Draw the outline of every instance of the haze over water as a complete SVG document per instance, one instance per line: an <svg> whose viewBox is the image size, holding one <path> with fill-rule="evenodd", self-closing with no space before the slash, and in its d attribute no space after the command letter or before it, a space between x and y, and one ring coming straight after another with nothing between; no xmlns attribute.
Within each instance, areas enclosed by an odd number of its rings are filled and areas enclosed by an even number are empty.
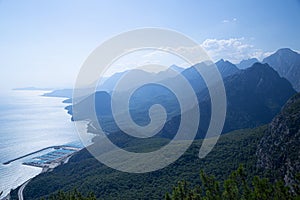
<svg viewBox="0 0 300 200"><path fill-rule="evenodd" d="M22 165L22 161L29 159L29 157L13 162L8 165L3 165L2 163L34 151L50 146L57 145L61 145L69 143L79 143L79 137L77 134L75 126L73 122L71 122L70 117L64 108L67 105L62 103L63 99L61 98L46 97L40 96L47 91L10 91L0 94L0 179L0 191L4 192L0 199L4 197L13 188L14 188L40 173L42 169L40 168Z"/></svg>

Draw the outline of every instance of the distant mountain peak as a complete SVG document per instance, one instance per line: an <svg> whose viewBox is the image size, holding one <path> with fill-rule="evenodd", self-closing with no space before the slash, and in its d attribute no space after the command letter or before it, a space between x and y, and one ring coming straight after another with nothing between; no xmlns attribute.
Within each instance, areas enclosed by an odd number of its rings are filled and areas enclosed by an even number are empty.
<svg viewBox="0 0 300 200"><path fill-rule="evenodd" d="M277 114L281 107L291 95L296 94L289 82L285 79L280 77L276 71L267 64L255 63L249 68L239 71L241 72L224 79L224 84L225 86L228 104L227 110L228 114L227 118L235 120L226 122L223 130L230 131L239 128L246 128L253 127L270 122L273 117ZM232 112L236 114L234 116L230 116ZM240 115L236 115L237 112Z"/></svg>
<svg viewBox="0 0 300 200"><path fill-rule="evenodd" d="M300 78L299 80L300 74L300 54L294 51L289 48L283 48L278 50L273 54L267 57L263 60L263 63L267 63L279 73L279 75L289 80L297 91L300 91Z"/></svg>
<svg viewBox="0 0 300 200"><path fill-rule="evenodd" d="M244 59L239 63L235 65L240 69L245 69L250 67L255 63L259 62L260 61L256 58L247 58L249 59Z"/></svg>
<svg viewBox="0 0 300 200"><path fill-rule="evenodd" d="M219 63L223 63L234 64L230 62L230 61L222 59L221 59L217 61L216 64Z"/></svg>
<svg viewBox="0 0 300 200"><path fill-rule="evenodd" d="M215 63L223 78L229 76L230 76L238 72L239 70L234 64L226 60L226 61L223 59L221 59Z"/></svg>
<svg viewBox="0 0 300 200"><path fill-rule="evenodd" d="M276 54L282 55L287 54L299 54L297 52L292 50L293 49L287 48L280 48L282 49L278 49L275 53Z"/></svg>

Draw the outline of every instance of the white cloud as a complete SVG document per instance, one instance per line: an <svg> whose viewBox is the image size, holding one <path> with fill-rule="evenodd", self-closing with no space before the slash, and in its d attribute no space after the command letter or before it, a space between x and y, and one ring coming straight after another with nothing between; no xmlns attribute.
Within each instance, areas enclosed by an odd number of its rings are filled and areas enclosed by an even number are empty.
<svg viewBox="0 0 300 200"><path fill-rule="evenodd" d="M231 19L226 19L222 20L222 23L230 23L237 22L237 18L233 18Z"/></svg>
<svg viewBox="0 0 300 200"><path fill-rule="evenodd" d="M203 53L203 58L199 58L199 50L201 53L201 49L205 50L213 61L216 61L222 58L229 61L233 63L239 63L241 60L255 57L260 60L265 57L269 55L274 52L264 52L263 50L255 48L255 46L249 43L255 39L253 38L248 39L247 42L245 38L231 38L227 39L206 39L200 46L203 48L199 48L199 46L191 47L179 47L175 49L161 48L165 50L140 50L132 52L121 57L114 62L106 72L105 76L109 76L115 73L140 67L146 65L153 64L155 65L170 66L174 64L181 67L185 68L191 66L191 64L186 62L185 60L169 52L176 52L182 55L189 55L189 59L194 53L195 57L194 62L197 63L208 59Z"/></svg>
<svg viewBox="0 0 300 200"><path fill-rule="evenodd" d="M270 52L264 52L263 50L255 48L252 44L247 43L243 37L242 38L238 38L220 39L221 40L215 39L206 39L201 45L207 52L211 58L215 61L216 61L222 58L231 62L235 63L239 63L241 60L255 57L256 58L261 59L270 54Z"/></svg>

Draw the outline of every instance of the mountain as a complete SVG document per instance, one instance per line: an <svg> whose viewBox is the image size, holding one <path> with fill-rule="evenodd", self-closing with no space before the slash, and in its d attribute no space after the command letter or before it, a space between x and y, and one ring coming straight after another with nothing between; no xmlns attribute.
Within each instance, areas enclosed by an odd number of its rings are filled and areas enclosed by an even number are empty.
<svg viewBox="0 0 300 200"><path fill-rule="evenodd" d="M222 133L227 133L234 130L245 128L253 128L270 122L279 111L286 101L296 92L291 85L286 79L279 76L278 73L267 64L256 63L252 66L244 70L241 70L237 73L224 79L224 83L227 100L227 110L225 122ZM203 90L198 94L198 98L201 114L200 129L198 135L203 138L202 134L206 132L210 119L211 100L207 90Z"/></svg>
<svg viewBox="0 0 300 200"><path fill-rule="evenodd" d="M177 72L181 73L181 72L185 69L176 65L171 65L170 68L171 69Z"/></svg>
<svg viewBox="0 0 300 200"><path fill-rule="evenodd" d="M202 90L205 85L204 81L202 80L203 83L199 84L199 79L201 79L201 76L200 76L195 68L198 65L190 67L186 69L179 67L175 65L171 65L167 70L156 73L147 72L142 70L136 69L116 73L102 81L97 87L97 91L105 91L109 93L111 92L116 85L119 80L125 75L130 72L132 74L131 77L138 77L147 75L152 78L152 81L156 82L169 83L175 81L173 80L178 78L172 74L175 74L170 71L174 71L181 74L193 84L193 86L197 85L201 85L195 90ZM234 74L238 72L238 68L233 64L228 61L224 61L223 59L215 63L221 74L223 78ZM196 83L194 83L194 80L196 80Z"/></svg>
<svg viewBox="0 0 300 200"><path fill-rule="evenodd" d="M291 83L296 91L300 91L300 54L288 48L282 48L284 49L280 49L273 54L263 59L263 63L267 63L272 67L278 72L280 76L284 77L291 82Z"/></svg>
<svg viewBox="0 0 300 200"><path fill-rule="evenodd" d="M186 69L181 72L180 76L182 76L189 81L190 84L196 93L198 94L202 91L206 89L207 89L206 83L202 77L198 72L197 68L207 68L208 73L209 71L211 66L208 65L204 63L199 63ZM224 61L223 59L215 63L215 64L221 75L223 79L239 72L238 68L233 64L228 61ZM176 83L176 79L179 77L175 77L165 81L171 83ZM181 85L177 86L180 87L180 86ZM181 89L184 90L184 88Z"/></svg>
<svg viewBox="0 0 300 200"><path fill-rule="evenodd" d="M300 172L300 92L289 100L278 115L273 119L259 144L257 151L258 161L258 166L265 169L271 174L273 178L280 178L284 179L285 183L290 186L300 184L299 180L296 179L295 175Z"/></svg>
<svg viewBox="0 0 300 200"><path fill-rule="evenodd" d="M104 91L111 92L115 86L122 76L128 72L129 71L123 71L125 72L120 72L116 73L109 77L104 80L103 81L103 82L98 85L97 88L98 91Z"/></svg>
<svg viewBox="0 0 300 200"><path fill-rule="evenodd" d="M68 98L72 98L73 90L74 89L61 89L59 90L55 90L51 92L43 94L43 96L52 97L57 97Z"/></svg>
<svg viewBox="0 0 300 200"><path fill-rule="evenodd" d="M222 59L220 60L215 63L217 67L223 78L230 76L238 72L239 70L235 65L228 61L225 61Z"/></svg>
<svg viewBox="0 0 300 200"><path fill-rule="evenodd" d="M178 80L180 75L186 78L196 93L199 93L206 88L206 84L196 69L198 67L207 67L208 71L210 67L203 63L200 63L187 69L184 69L173 65L167 70L156 73L152 73L137 69L129 71L120 72L115 74L98 86L96 96L101 96L105 90L109 95L121 77L129 75L131 77L127 83L129 87L134 87L138 83L135 83L136 77L145 77L147 79L159 84L172 85L184 93L186 89ZM179 114L180 112L178 103L175 96L163 86L151 84L148 84L139 88L131 100L132 104L130 110L133 112L132 116L138 118L142 124L143 119L137 116L146 115L141 113L147 113L147 109L152 105L158 103L164 105L170 111L171 117ZM81 110L81 116L76 120L88 119L91 112L91 106L96 95L92 95L78 104L78 110ZM238 72L237 67L228 61L220 60L216 64L223 78L229 76ZM111 99L105 98L103 99L109 100L109 102L98 101L95 105L102 104L106 105L106 109L110 108L110 100ZM106 125L109 120L113 120L110 110L110 116L105 116ZM72 113L72 106L67 106L66 108L71 115ZM182 71L179 75L172 73L172 70L178 71ZM117 93L126 93L127 91L122 90ZM119 114L123 112L122 110L118 110ZM186 98L190 96L187 95L182 95ZM65 103L70 103L68 99ZM121 98L126 95L120 95ZM145 120L148 121L147 115ZM96 109L100 114L99 109ZM192 101L191 106L192 108Z"/></svg>
<svg viewBox="0 0 300 200"><path fill-rule="evenodd" d="M50 172L41 174L31 180L23 192L25 199L40 199L48 196L61 190L66 192L71 191L75 188L85 195L92 191L98 198L107 199L163 199L166 192L172 191L173 186L181 180L188 180L191 186L202 184L199 180L199 170L203 170L208 174L212 175L221 182L242 163L247 175L247 182L251 180L256 176L271 178L271 181L275 183L283 178L293 191L293 185L299 189L300 183L295 181L295 176L299 173L300 137L300 93L291 98L284 106L279 114L274 118L270 124L253 129L243 129L226 134L221 136L211 153L201 160L197 157L202 140L195 140L185 154L172 164L164 168L154 172L139 174L133 174L121 172L112 169L99 162L84 149L76 153L67 163L56 168ZM147 143L141 144L135 140L127 141L120 146L129 151L146 152L167 144L170 140L159 138L151 138ZM18 194L16 190L12 194L12 198ZM97 146L97 141L96 139L94 145Z"/></svg>
<svg viewBox="0 0 300 200"><path fill-rule="evenodd" d="M87 97L75 105L73 106L76 106L76 111L81 114L79 114L75 113L75 118L74 115L72 119L77 121L87 119L91 119L92 117L90 116L94 109L99 112L103 115L107 115L111 113L110 104L111 99L109 94L103 91L99 91L94 93L94 94ZM73 109L72 105L70 105L65 108L67 109L69 114L73 115ZM96 104L93 102L97 102ZM92 107L95 106L95 108Z"/></svg>
<svg viewBox="0 0 300 200"><path fill-rule="evenodd" d="M285 176L287 183L292 183L295 173L299 172L299 121L300 111L299 94L293 97L288 101L279 114L280 106L284 104L289 97L295 93L290 83L285 79L280 77L277 72L267 64L256 63L251 67L231 76L227 77L224 81L228 97L228 113L226 121L231 124L231 128L243 127L251 125L257 125L272 120L271 124L251 129L242 129L222 135L213 150L203 159L198 158L199 149L203 140L196 140L183 156L167 167L157 171L143 174L133 174L120 172L107 167L92 157L86 149L77 152L67 163L56 168L50 172L41 174L30 181L23 192L25 199L41 199L59 191L71 191L75 188L85 195L92 191L98 198L107 199L162 199L167 191L172 191L174 184L181 180L188 180L192 186L200 183L198 178L200 169L222 181L242 163L249 177L252 178L256 175L261 176L273 176L281 173L276 179ZM120 139L117 145L129 151L136 152L147 152L155 150L169 143L171 139L159 137L154 137L142 141L138 139L124 140ZM93 147L97 147L99 141L95 137ZM100 93L108 98L108 93ZM278 114L273 120L268 118ZM13 195L17 194L16 190Z"/></svg>
<svg viewBox="0 0 300 200"><path fill-rule="evenodd" d="M256 63L251 67L241 71L237 74L225 78L224 82L227 98L227 112L225 124L223 131L226 132L242 128L249 128L264 124L269 123L272 119L280 110L284 104L292 95L296 93L289 82L285 78L281 78L276 71L267 64Z"/></svg>
<svg viewBox="0 0 300 200"><path fill-rule="evenodd" d="M169 70L172 70L177 72L180 73L185 69L172 64L167 70L156 73L147 72L139 69L127 70L122 72L118 72L107 78L100 83L97 87L97 91L105 91L110 93L113 90L117 83L122 77L123 76L130 72L132 75L130 76L136 77L145 76L143 75L147 74L151 77L155 79L152 79L156 82L169 78L174 77L170 72Z"/></svg>
<svg viewBox="0 0 300 200"><path fill-rule="evenodd" d="M90 155L88 151L84 149L74 155L67 164L62 165L56 168L51 172L41 174L31 180L28 184L23 192L24 198L34 200L46 197L61 190L66 192L71 191L75 188L85 195L92 191L99 199L106 199L110 200L119 199L163 199L166 192L172 191L173 186L180 180L189 180L191 185L200 184L199 179L199 172L202 168L206 173L213 175L219 180L223 180L242 163L247 171L248 175L252 176L257 174L255 152L259 141L263 134L265 127L261 127L253 130L242 130L234 132L221 136L217 144L211 153L203 159L198 159L198 154L202 141L197 139L184 155L175 162L167 167L158 171L141 174L124 173L110 168L101 163ZM166 144L170 141L156 138L142 144L136 141L130 141L121 146L130 151L146 152Z"/></svg>
<svg viewBox="0 0 300 200"><path fill-rule="evenodd" d="M225 123L223 130L224 133L243 128L253 128L270 122L274 116L278 113L283 105L292 95L296 93L289 82L285 79L280 77L276 71L267 64L256 63L251 67L245 70L241 70L237 73L224 79L224 83L227 97L227 111ZM178 102L173 93L158 85L149 85L141 88L131 97L129 109L132 117L137 124L145 124L149 123L148 109L155 104L161 104L166 110L168 121L163 129L157 136L165 138L173 138L177 130L180 120L180 110ZM209 124L210 118L211 100L202 78L196 71L197 70L193 67L183 71L184 75L189 77L188 80L193 87L198 98L201 119L197 138L203 138ZM101 127L113 137L118 140L124 136L114 121L111 109L111 97L108 93L102 92L97 92L95 104L97 117ZM76 105L79 116L78 120L87 119L91 119L92 107L95 97L92 95ZM97 133L97 130L93 130L91 125L90 131ZM118 109L118 113L122 114L124 111ZM201 84L204 84L203 89L200 88ZM69 106L69 113L71 113L71 106ZM193 109L193 104L190 108Z"/></svg>
<svg viewBox="0 0 300 200"><path fill-rule="evenodd" d="M256 58L248 58L250 59L245 59L240 62L241 63L236 64L236 66L240 69L245 69L250 67L255 63L260 61Z"/></svg>

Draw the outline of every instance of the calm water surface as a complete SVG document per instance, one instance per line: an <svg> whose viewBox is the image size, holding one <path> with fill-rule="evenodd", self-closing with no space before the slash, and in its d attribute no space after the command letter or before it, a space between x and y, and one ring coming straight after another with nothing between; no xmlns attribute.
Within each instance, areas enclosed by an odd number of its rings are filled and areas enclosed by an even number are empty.
<svg viewBox="0 0 300 200"><path fill-rule="evenodd" d="M46 97L40 96L47 91L10 91L0 93L0 191L4 192L0 199L8 193L13 188L15 188L29 179L35 176L41 172L41 168L22 165L22 162L30 157L25 158L14 162L8 165L3 165L2 163L9 160L23 155L49 146L73 143L80 144L74 123L70 121L70 117L64 109L66 105L62 103L63 99L61 98Z"/></svg>

